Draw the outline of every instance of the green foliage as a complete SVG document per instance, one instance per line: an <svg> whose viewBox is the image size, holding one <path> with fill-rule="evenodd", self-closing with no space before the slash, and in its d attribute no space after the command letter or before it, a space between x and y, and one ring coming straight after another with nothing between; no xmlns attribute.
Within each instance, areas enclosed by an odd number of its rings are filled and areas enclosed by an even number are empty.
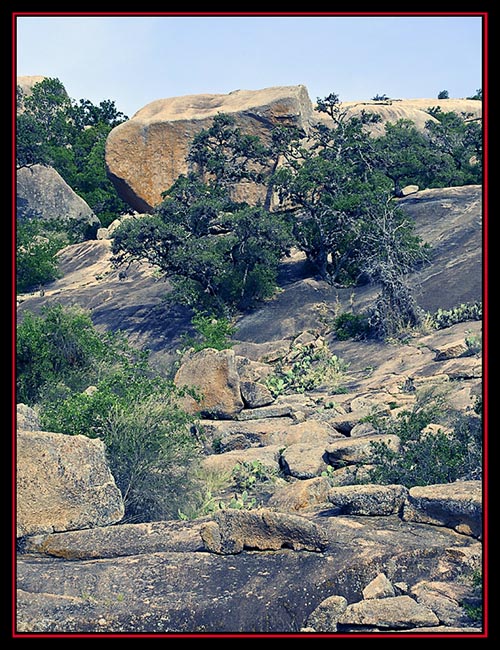
<svg viewBox="0 0 500 650"><path fill-rule="evenodd" d="M333 329L338 340L359 339L363 339L370 335L370 325L368 321L368 317L364 314L355 314L351 312L345 312L334 318L333 325Z"/></svg>
<svg viewBox="0 0 500 650"><path fill-rule="evenodd" d="M25 96L19 87L17 95L19 112L16 122L16 165L18 169L36 164L49 165L55 168L76 193L86 201L105 226L128 208L118 196L106 172L104 153L106 139L111 129L128 118L116 109L114 102L106 99L96 106L88 100L82 99L78 102L69 98L59 79L47 78L33 86L31 93Z"/></svg>
<svg viewBox="0 0 500 650"><path fill-rule="evenodd" d="M278 129L274 135L274 146L283 158L284 163L273 176L273 185L284 207L291 204L298 207L293 212L294 234L298 247L305 252L309 260L323 279L333 284L352 285L358 283L362 275L362 262L365 243L364 233L369 221L369 211L380 202L384 203L391 185L390 181L376 170L376 154L373 141L364 130L364 124L377 121L373 115L365 114L360 117L349 117L347 111L342 109L335 93L322 100L318 100L318 111L326 113L332 120L331 127L321 124L314 129L305 142L297 132Z"/></svg>
<svg viewBox="0 0 500 650"><path fill-rule="evenodd" d="M49 230L41 220L32 220L19 222L16 229L16 291L21 293L31 291L61 276L58 270L57 252L67 244L67 239L63 234Z"/></svg>
<svg viewBox="0 0 500 650"><path fill-rule="evenodd" d="M97 379L102 362L111 357L117 351L110 338L100 336L95 330L88 314L84 311L76 307L65 309L59 304L45 308L39 317L27 311L17 329L17 401L32 405L40 400L46 390L50 387L61 385L72 391L82 390Z"/></svg>
<svg viewBox="0 0 500 650"><path fill-rule="evenodd" d="M49 430L72 435L81 434L92 438L99 437L105 444L111 471L123 495L126 512L125 521L142 521L169 518L175 515L185 492L189 486L187 480L189 462L198 450L196 440L191 432L192 418L180 409L177 404L178 393L172 385L157 378L144 377L141 370L131 367L123 371L119 370L107 379L98 383L95 391L90 393L74 393L64 400L43 404L41 411L42 425Z"/></svg>
<svg viewBox="0 0 500 650"><path fill-rule="evenodd" d="M482 89L480 88L481 89L477 89L475 94L472 96L466 98L466 99L475 100L482 100Z"/></svg>
<svg viewBox="0 0 500 650"><path fill-rule="evenodd" d="M275 290L278 265L282 256L287 252L291 241L290 227L283 215L273 215L259 206L253 207L243 204L235 204L221 185L201 182L195 175L178 179L166 194L166 198L157 208L151 217L125 221L115 233L113 244L114 261L118 264L140 258L158 266L171 280L174 286L173 298L200 311L226 317L236 308L247 309L258 301L271 296Z"/></svg>
<svg viewBox="0 0 500 650"><path fill-rule="evenodd" d="M75 307L64 309L58 305L45 309L40 317L27 312L17 331L17 401L38 406L43 430L102 439L105 444L111 470L125 500L127 521L170 517L176 513L178 503L189 488L187 477L189 461L197 452L198 444L192 428L194 420L179 408L179 397L183 394L169 382L153 374L148 365L144 354L129 347L120 335L100 335L95 329L87 313Z"/></svg>
<svg viewBox="0 0 500 650"><path fill-rule="evenodd" d="M235 332L235 326L225 317L215 318L209 314L204 314L196 311L191 320L192 325L196 333L195 338L186 334L183 338L183 349L192 348L196 352L206 348L210 348L218 350L230 349L233 345L230 339Z"/></svg>
<svg viewBox="0 0 500 650"><path fill-rule="evenodd" d="M385 419L375 418L374 423L381 433L393 434L399 436L401 443L400 450L396 452L383 442L372 442L371 462L375 467L370 472L370 481L379 484L402 484L409 488L418 485L428 485L451 482L460 479L480 479L481 474L482 440L481 420L474 414L450 416L450 409L446 404L445 398L434 390L428 390L419 394L413 409L400 412L395 419L389 418ZM442 425L436 430L425 428L432 424ZM448 417L448 423L443 419L446 413Z"/></svg>
<svg viewBox="0 0 500 650"><path fill-rule="evenodd" d="M439 92L437 98L440 99L449 99L449 94L447 90L443 90Z"/></svg>
<svg viewBox="0 0 500 650"><path fill-rule="evenodd" d="M278 361L272 374L266 378L265 384L274 397L287 393L303 393L324 386L335 392L341 392L342 388L341 384L348 365L331 352L325 342L321 347L313 348L305 346L298 346L292 351L291 355L283 360Z"/></svg>
<svg viewBox="0 0 500 650"><path fill-rule="evenodd" d="M271 481L276 478L278 472L268 467L258 460L252 461L244 461L236 465L233 469L232 474L232 478L237 488L244 491L252 490L257 484Z"/></svg>
<svg viewBox="0 0 500 650"><path fill-rule="evenodd" d="M455 324L472 320L482 320L482 302L475 302L473 303L461 303L458 307L448 310L438 309L435 313L431 315L432 320L436 329L443 329L451 326Z"/></svg>

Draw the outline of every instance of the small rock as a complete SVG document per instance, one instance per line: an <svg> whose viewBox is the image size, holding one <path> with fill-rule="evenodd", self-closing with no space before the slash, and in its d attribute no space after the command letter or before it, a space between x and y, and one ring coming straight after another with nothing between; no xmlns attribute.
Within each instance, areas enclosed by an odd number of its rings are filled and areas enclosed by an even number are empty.
<svg viewBox="0 0 500 650"><path fill-rule="evenodd" d="M241 394L246 407L251 408L263 407L272 404L274 401L274 397L266 386L257 382L247 381L241 381L240 386Z"/></svg>
<svg viewBox="0 0 500 650"><path fill-rule="evenodd" d="M453 342L441 347L436 349L436 354L433 361L443 361L451 359L460 357L468 352L468 347L464 338L462 340Z"/></svg>
<svg viewBox="0 0 500 650"><path fill-rule="evenodd" d="M481 538L482 532L482 481L457 481L452 483L413 487L409 491L403 510L403 520L445 526L457 530L460 526L460 532L474 537Z"/></svg>
<svg viewBox="0 0 500 650"><path fill-rule="evenodd" d="M419 186L417 185L409 185L402 188L396 193L399 198L403 198L412 194L416 194L419 190Z"/></svg>
<svg viewBox="0 0 500 650"><path fill-rule="evenodd" d="M323 600L309 616L306 621L306 625L312 628L317 632L321 632L325 633L332 632L337 632L337 622L347 608L348 602L343 596L334 595Z"/></svg>
<svg viewBox="0 0 500 650"><path fill-rule="evenodd" d="M394 587L387 577L384 573L379 573L362 591L365 600L393 597L396 595Z"/></svg>
<svg viewBox="0 0 500 650"><path fill-rule="evenodd" d="M377 431L371 423L367 422L359 422L351 429L350 433L350 437L358 437L368 435L376 435Z"/></svg>
<svg viewBox="0 0 500 650"><path fill-rule="evenodd" d="M299 480L279 487L275 490L268 503L270 507L282 512L294 512L302 510L328 502L328 496L330 485L328 478L324 477L316 477L311 479Z"/></svg>
<svg viewBox="0 0 500 650"><path fill-rule="evenodd" d="M280 463L285 473L300 479L309 479L320 475L328 467L323 458L325 451L324 446L314 447L307 443L297 443L289 446L281 453Z"/></svg>
<svg viewBox="0 0 500 650"><path fill-rule="evenodd" d="M385 442L392 451L399 452L400 440L396 435L388 434L381 434L379 435L369 435L353 438L349 438L332 442L326 449L328 460L333 466L338 465L341 461L352 464L370 462L372 454L372 442Z"/></svg>
<svg viewBox="0 0 500 650"><path fill-rule="evenodd" d="M439 619L430 609L417 602L407 595L379 599L365 600L348 605L338 622L342 627L359 626L375 627L381 629L404 629L425 626L439 626Z"/></svg>
<svg viewBox="0 0 500 650"><path fill-rule="evenodd" d="M403 486L399 485L353 485L337 487L332 487L329 493L328 498L334 507L340 508L342 514L369 516L386 516L398 513L401 509L405 500L408 490Z"/></svg>
<svg viewBox="0 0 500 650"><path fill-rule="evenodd" d="M40 423L39 418L37 414L34 409L24 404L20 403L21 404L17 404L16 414L17 424L17 429L20 430L31 431L35 431L40 430Z"/></svg>
<svg viewBox="0 0 500 650"><path fill-rule="evenodd" d="M291 416L292 411L291 406L267 406L239 412L236 416L237 420L243 421L267 418L274 418L278 417Z"/></svg>

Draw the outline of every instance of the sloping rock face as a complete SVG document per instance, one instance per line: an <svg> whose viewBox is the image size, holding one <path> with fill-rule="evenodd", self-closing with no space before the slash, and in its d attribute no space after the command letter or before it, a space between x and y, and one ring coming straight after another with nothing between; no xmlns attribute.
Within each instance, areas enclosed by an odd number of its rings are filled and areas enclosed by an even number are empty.
<svg viewBox="0 0 500 650"><path fill-rule="evenodd" d="M16 180L16 211L18 219L29 219L38 218L52 220L71 221L81 223L89 235L100 226L100 221L85 201L73 191L56 170L51 167L40 165L35 165L28 168L23 168L17 171Z"/></svg>
<svg viewBox="0 0 500 650"><path fill-rule="evenodd" d="M64 554L65 542L74 553L78 533L53 534L42 549L47 555L28 553L19 555L17 565L17 623L19 632L94 632L190 633L209 632L300 632L320 603L335 595L337 618L343 616L344 598L352 609L343 626L359 623L361 614L353 604L363 601L363 589L382 571L394 585L404 581L410 587L424 581L457 581L466 575L465 557L480 557L480 544L449 529L416 523L406 524L396 517L370 518L334 517L320 511L308 519L296 517L320 532L328 542L322 552L302 550L243 550L239 553L224 554L199 550L195 539L201 540L198 523L181 524L186 546L184 551L169 550L169 530L158 523L151 527L151 533L129 530L125 533L120 525L83 532L82 547L90 549L92 559L77 559L73 553ZM401 615L398 607L372 605L363 615L363 623L377 626L383 618L386 625L438 625L430 613L433 605L418 592L422 605L407 596L403 604L416 613L411 619ZM119 549L114 556L97 558L105 531L108 548ZM247 513L231 513L256 519L260 517L258 509ZM269 540L271 536L260 518L260 535ZM98 533L94 552L89 538ZM120 545L129 554L123 555L119 550ZM425 610L425 619L418 613Z"/></svg>
<svg viewBox="0 0 500 650"><path fill-rule="evenodd" d="M17 438L17 464L16 473L17 537L28 535L65 531L107 525L120 521L124 514L123 499L106 462L103 441L84 437L36 431L19 431Z"/></svg>
<svg viewBox="0 0 500 650"><path fill-rule="evenodd" d="M420 306L427 310L450 309L462 303L482 301L482 270L483 266L482 241L482 187L477 185L459 187L426 189L398 201L400 206L415 220L416 231L425 242L431 243L430 264L412 276L411 283L415 289L415 296Z"/></svg>
<svg viewBox="0 0 500 650"><path fill-rule="evenodd" d="M181 347L181 335L189 329L190 310L164 300L170 289L169 282L159 281L154 268L144 264L133 263L127 270L124 277L111 264L111 240L85 242L67 247L59 253L60 269L64 276L46 287L44 296L23 296L19 309L20 316L26 308L37 313L44 305L59 302L64 305L76 303L90 310L93 322L104 329L124 331L133 343L149 348L156 358L169 362L175 358L175 346ZM435 249L429 265L409 278L417 292L419 305L428 310L449 309L463 303L482 300L481 188L476 186L421 191L401 201L401 205L415 218L417 232ZM280 285L283 291L251 313L240 316L238 324L236 354L256 360L276 360L290 349L290 340L307 329L322 329L321 310L338 302L343 309L350 310L353 296L355 311L368 307L377 293L376 288L364 286L353 289L339 289L307 276L301 255L283 262ZM362 343L335 341L335 353L344 358L337 350ZM364 345L371 356L375 346Z"/></svg>
<svg viewBox="0 0 500 650"><path fill-rule="evenodd" d="M420 98L416 99L391 100L378 102L373 100L364 102L342 102L341 107L347 110L350 116L359 116L362 110L380 115L381 121L368 127L370 133L375 136L383 135L385 131L384 125L388 122L394 123L401 119L411 120L415 125L416 129L423 132L427 121L436 122L438 121L427 112L429 108L438 107L444 112L469 113L472 118L482 118L482 104L481 100L453 99L440 100L435 98ZM331 126L331 119L323 114L319 114L319 120Z"/></svg>
<svg viewBox="0 0 500 650"><path fill-rule="evenodd" d="M192 139L200 131L211 126L213 117L218 113L226 113L234 116L237 124L244 133L261 137L263 141L269 140L270 131L278 125L295 126L307 132L312 116L313 108L305 86L274 87L255 91L237 90L225 95L194 95L156 100L140 110L128 121L116 127L110 132L106 144L106 162L108 173L122 199L139 212L148 212L162 200L161 194L170 187L180 174L185 174L188 170L186 159ZM250 186L238 193L251 202L263 197Z"/></svg>

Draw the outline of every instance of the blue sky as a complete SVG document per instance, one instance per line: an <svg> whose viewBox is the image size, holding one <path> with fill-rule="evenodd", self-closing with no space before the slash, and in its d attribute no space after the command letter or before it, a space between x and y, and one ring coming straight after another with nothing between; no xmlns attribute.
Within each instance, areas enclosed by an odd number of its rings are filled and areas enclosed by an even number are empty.
<svg viewBox="0 0 500 650"><path fill-rule="evenodd" d="M97 103L105 99L114 100L118 109L130 116L146 104L159 98L202 93L226 93L236 89L257 89L271 86L305 84L312 100L335 91L343 101L371 99L377 93L396 98L434 98L442 90L448 90L450 97L467 97L481 87L482 49L480 16L327 16L279 17L111 16L17 16L17 75L41 75L59 78L73 99L85 98Z"/></svg>

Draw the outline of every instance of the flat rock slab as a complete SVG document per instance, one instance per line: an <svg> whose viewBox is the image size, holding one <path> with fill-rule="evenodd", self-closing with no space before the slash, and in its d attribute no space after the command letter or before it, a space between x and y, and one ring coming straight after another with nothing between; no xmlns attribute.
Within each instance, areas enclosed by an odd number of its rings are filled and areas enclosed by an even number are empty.
<svg viewBox="0 0 500 650"><path fill-rule="evenodd" d="M37 553L70 560L83 559L109 558L169 551L183 552L204 550L204 546L200 533L203 521L188 522L180 521L161 521L154 522L101 527L85 530L31 536L25 539L24 551L28 553Z"/></svg>
<svg viewBox="0 0 500 650"><path fill-rule="evenodd" d="M328 499L335 508L339 508L342 514L348 514L370 516L381 516L395 514L401 510L408 491L404 486L398 485L379 485L369 484L367 485L354 485L333 487L329 490Z"/></svg>
<svg viewBox="0 0 500 650"><path fill-rule="evenodd" d="M310 519L328 535L329 545L323 552L295 551L288 549L273 551L244 551L234 556L203 552L158 552L122 557L72 561L29 554L19 555L17 563L17 585L20 591L17 606L18 630L26 632L150 632L298 632L321 602L333 594L343 596L350 604L361 600L363 588L382 570L392 582L405 581L411 585L439 574L443 557L455 548L459 554L478 542L448 529L414 523L406 524L396 517L371 518L330 517L324 512ZM450 580L462 570L457 565L457 573L449 575Z"/></svg>
<svg viewBox="0 0 500 650"><path fill-rule="evenodd" d="M334 441L327 447L326 452L329 462L334 466L338 465L341 461L350 464L369 462L371 458L373 448L372 443L385 443L392 451L399 452L400 440L397 435L387 434L378 434L374 435L369 435L352 438L346 438Z"/></svg>
<svg viewBox="0 0 500 650"><path fill-rule="evenodd" d="M408 521L416 521L453 528L463 534L481 538L482 532L482 483L478 481L458 481L453 483L414 487L409 490L409 494L403 510L403 520Z"/></svg>
<svg viewBox="0 0 500 650"><path fill-rule="evenodd" d="M305 442L303 443L296 443L289 446L282 452L280 459L280 463L285 473L299 479L309 479L321 475L323 471L326 471L328 466L323 457L325 456L325 445L317 446Z"/></svg>
<svg viewBox="0 0 500 650"><path fill-rule="evenodd" d="M316 477L311 479L299 480L286 484L275 489L268 503L269 507L282 512L296 512L316 507L320 504L327 504L330 487L329 479L325 477Z"/></svg>
<svg viewBox="0 0 500 650"><path fill-rule="evenodd" d="M244 449L238 449L223 453L209 455L202 460L202 464L205 469L214 471L231 473L234 467L240 463L247 462L259 461L269 469L279 471L279 458L281 447L278 445L270 445L263 447L252 447Z"/></svg>

